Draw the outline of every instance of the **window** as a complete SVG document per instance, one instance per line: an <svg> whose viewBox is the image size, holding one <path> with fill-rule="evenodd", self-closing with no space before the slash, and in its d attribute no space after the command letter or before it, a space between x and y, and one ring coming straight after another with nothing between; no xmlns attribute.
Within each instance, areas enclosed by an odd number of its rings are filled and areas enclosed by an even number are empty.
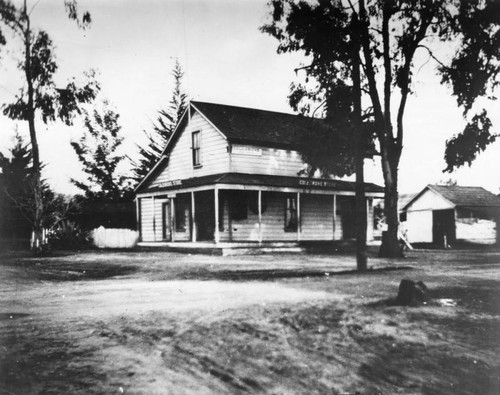
<svg viewBox="0 0 500 395"><path fill-rule="evenodd" d="M285 232L292 232L297 231L298 222L297 217L297 204L296 197L286 197L285 202Z"/></svg>
<svg viewBox="0 0 500 395"><path fill-rule="evenodd" d="M192 133L192 154L193 166L201 166L201 133L200 131L196 131Z"/></svg>
<svg viewBox="0 0 500 395"><path fill-rule="evenodd" d="M175 207L175 226L176 232L185 232L186 230L188 210L187 211L188 205L188 201L180 197L175 199L174 209Z"/></svg>

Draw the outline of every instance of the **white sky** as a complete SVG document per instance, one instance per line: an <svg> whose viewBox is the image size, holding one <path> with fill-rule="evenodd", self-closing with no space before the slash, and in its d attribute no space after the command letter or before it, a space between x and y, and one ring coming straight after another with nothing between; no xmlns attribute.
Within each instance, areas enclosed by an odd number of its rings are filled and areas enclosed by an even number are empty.
<svg viewBox="0 0 500 395"><path fill-rule="evenodd" d="M143 129L149 129L158 109L166 106L170 98L173 81L170 74L177 57L186 71L184 82L191 98L197 100L288 112L287 96L290 83L297 79L293 70L302 61L299 55L277 55L276 50L278 41L258 30L267 19L267 0L79 0L80 8L91 11L93 22L90 30L82 31L66 18L62 0L40 0L32 14L33 25L45 29L54 41L59 67L58 77L63 84L70 76L78 76L91 67L99 70L104 96L112 102L119 113L125 142L124 151L134 157L136 144L144 141ZM430 62L416 73L415 94L408 100L405 127L405 144L399 172L400 192L418 191L427 184L453 178L461 185L480 185L498 194L500 185L500 142L493 144L473 164L452 174L441 173L445 166L443 158L445 140L463 129L464 123L448 89L439 85ZM69 128L56 123L46 126L39 123L38 128L42 162L47 164L46 175L55 189L62 192L75 192L68 179L80 175L79 164L69 142L79 137L82 130L79 125ZM0 103L11 102L21 82L8 54L3 50L0 62ZM15 125L0 113L0 151L5 152L12 143ZM367 161L367 180L383 185L379 165ZM496 103L487 103L496 131L500 123L500 112ZM18 131L27 137L27 127L21 124Z"/></svg>

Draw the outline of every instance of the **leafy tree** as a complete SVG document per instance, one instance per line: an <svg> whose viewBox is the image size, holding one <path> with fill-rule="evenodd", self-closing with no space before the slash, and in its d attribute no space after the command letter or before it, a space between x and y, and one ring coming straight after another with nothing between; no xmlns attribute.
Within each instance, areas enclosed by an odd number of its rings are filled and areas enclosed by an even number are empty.
<svg viewBox="0 0 500 395"><path fill-rule="evenodd" d="M138 146L139 150L139 158L138 162L132 161L133 166L134 180L139 183L150 171L159 160L162 152L175 129L180 119L187 107L187 97L182 87L182 80L184 73L178 59L173 69L172 74L174 78L174 88L167 110L159 110L156 122L153 123L151 132L145 132L148 140L147 147Z"/></svg>
<svg viewBox="0 0 500 395"><path fill-rule="evenodd" d="M29 8L26 0L19 7L7 0L0 0L0 44L6 44L5 30L13 33L13 45L18 45L23 59L18 63L18 67L23 73L22 87L14 102L3 106L3 113L12 119L27 122L30 136L33 161L33 173L31 183L33 195L33 227L34 233L33 248L39 248L43 242L42 237L44 205L43 198L43 184L41 178L41 168L36 125L40 120L46 124L57 120L61 120L68 125L72 124L75 115L79 113L79 107L80 103L88 102L94 99L100 85L95 81L93 72L87 73L88 81L80 86L74 79L63 87L57 87L54 81L54 77L58 67L54 57L54 51L52 42L49 36L45 31L33 28L31 14L36 4ZM91 21L89 12L80 14L76 0L65 0L64 4L69 18L77 23L80 28L87 28Z"/></svg>
<svg viewBox="0 0 500 395"><path fill-rule="evenodd" d="M313 62L304 68L310 76L321 82L321 78L327 78L333 81L342 81L346 77L343 66L360 57L365 92L371 101L375 133L380 151L382 169L385 186L385 210L388 229L381 246L380 255L392 257L401 255L398 243L398 167L403 147L404 121L408 96L412 93L415 67L419 67L417 54L421 52L437 65L436 71L441 77L441 83L451 86L453 95L464 112L464 117L468 117L478 97L490 97L500 82L497 80L500 56L500 2L493 0L473 0L469 1L449 0L386 0L359 0L355 2L348 0L319 0L311 3L301 0L271 0L272 21L261 29L279 40L278 53L303 51ZM475 154L492 141L489 136L487 112L483 112L482 122L472 122L482 133L476 133L480 140L471 151ZM348 43L347 35L360 42L360 53L356 55L338 43ZM440 49L452 43L459 48L450 59L440 59ZM338 27L346 25L347 29L340 37ZM358 19L359 23L347 25L345 21ZM323 68L331 73L316 73ZM450 158L457 158L456 154L450 154Z"/></svg>
<svg viewBox="0 0 500 395"><path fill-rule="evenodd" d="M322 40L312 40L303 46L306 51L313 49L318 56L309 67L303 68L307 75L306 84L292 84L289 102L293 109L313 116L320 108L326 122L317 122L315 128L301 138L302 156L309 165L309 171L320 170L322 174L341 176L356 174L356 202L355 206L356 252L358 270L367 270L366 241L367 216L364 183L364 158L367 154L370 140L369 124L363 122L361 102L361 81L359 51L359 41L351 25L358 23L357 19L346 14L333 25L321 15L311 11L307 25L300 28L319 35L328 28L337 39L328 46L322 45ZM341 62L324 62L323 58L331 56L332 49ZM314 79L317 83L311 86L309 78ZM330 77L333 75L342 75L342 79ZM266 26L263 31L272 27Z"/></svg>
<svg viewBox="0 0 500 395"><path fill-rule="evenodd" d="M130 184L126 177L117 172L117 166L126 158L118 152L124 138L120 134L121 127L118 123L119 116L110 106L108 102L104 100L102 109L95 109L90 113L84 109L84 123L86 130L79 141L72 141L71 145L83 166L83 170L87 177L85 181L71 180L75 185L84 192L85 197L92 199L98 198L104 198L108 200L119 200L130 191Z"/></svg>

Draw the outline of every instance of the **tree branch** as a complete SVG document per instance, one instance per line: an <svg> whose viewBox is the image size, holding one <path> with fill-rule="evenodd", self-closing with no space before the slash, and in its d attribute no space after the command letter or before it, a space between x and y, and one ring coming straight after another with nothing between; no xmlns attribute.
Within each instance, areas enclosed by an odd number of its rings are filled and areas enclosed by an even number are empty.
<svg viewBox="0 0 500 395"><path fill-rule="evenodd" d="M369 34L368 33L369 21L368 23L367 18L364 0L359 0L360 18L360 40L366 65L365 70L365 74L368 80L369 92L372 102L376 121L379 125L384 122L384 117L376 84L375 71L371 55ZM376 128L381 145L385 144L384 132L380 126Z"/></svg>
<svg viewBox="0 0 500 395"><path fill-rule="evenodd" d="M384 87L384 112L386 133L392 138L391 109L391 99L392 77L392 64L390 55L389 40L389 22L391 15L391 7L390 2L385 2L383 6L382 27L383 53L383 62L385 74Z"/></svg>
<svg viewBox="0 0 500 395"><path fill-rule="evenodd" d="M421 44L420 44L418 45L417 45L416 49L421 48L423 48L427 50L430 57L431 58L435 60L438 64L444 68L449 69L451 69L447 66L435 56L433 52L425 45Z"/></svg>
<svg viewBox="0 0 500 395"><path fill-rule="evenodd" d="M396 143L400 154L403 146L403 118L407 99L409 92L409 73L414 54L421 41L425 38L425 34L430 22L430 20L423 19L413 41L406 52L404 50L405 63L401 72L400 84L401 98L397 116L397 132Z"/></svg>

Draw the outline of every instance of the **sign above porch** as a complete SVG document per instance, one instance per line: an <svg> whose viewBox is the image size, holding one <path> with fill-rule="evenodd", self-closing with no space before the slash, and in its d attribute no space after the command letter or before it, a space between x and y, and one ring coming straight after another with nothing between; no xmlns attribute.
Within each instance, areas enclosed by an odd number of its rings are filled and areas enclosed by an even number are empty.
<svg viewBox="0 0 500 395"><path fill-rule="evenodd" d="M231 147L231 153L234 155L238 155L257 156L262 156L262 149L256 147L244 145L237 145L233 144Z"/></svg>

